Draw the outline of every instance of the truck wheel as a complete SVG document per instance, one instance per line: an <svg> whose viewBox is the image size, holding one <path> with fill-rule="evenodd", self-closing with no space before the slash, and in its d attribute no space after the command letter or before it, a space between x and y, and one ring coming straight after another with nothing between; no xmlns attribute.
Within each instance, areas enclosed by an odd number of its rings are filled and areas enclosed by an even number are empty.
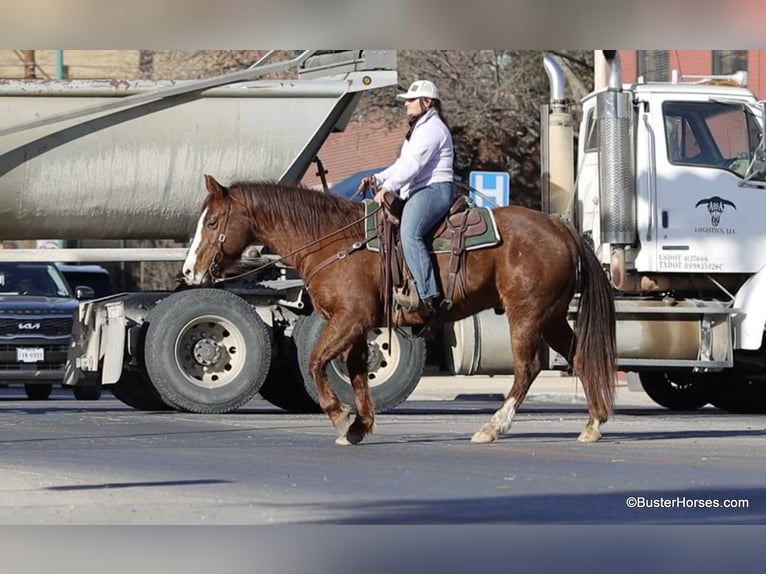
<svg viewBox="0 0 766 574"><path fill-rule="evenodd" d="M766 413L766 381L752 378L748 374L732 372L722 372L717 374L717 380L711 391L711 404L717 408L731 413L742 414L761 414Z"/></svg>
<svg viewBox="0 0 766 574"><path fill-rule="evenodd" d="M24 389L27 396L30 400L45 400L49 398L52 392L53 384L24 384Z"/></svg>
<svg viewBox="0 0 766 574"><path fill-rule="evenodd" d="M96 385L81 385L72 387L74 397L78 400L85 400L92 401L100 399L102 392L102 387L100 383Z"/></svg>
<svg viewBox="0 0 766 574"><path fill-rule="evenodd" d="M268 373L271 356L271 342L270 331L252 307L240 297L226 291L214 289L193 289L174 293L160 302L147 317L148 327L146 333L144 354L147 374L164 402L180 410L199 413L225 413L244 405L257 394Z"/></svg>
<svg viewBox="0 0 766 574"><path fill-rule="evenodd" d="M166 411L175 410L164 402L159 394L147 377L139 372L131 371L124 371L117 383L107 386L108 390L120 401L133 408L140 411Z"/></svg>
<svg viewBox="0 0 766 574"><path fill-rule="evenodd" d="M709 381L707 375L684 372L672 372L644 371L639 373L642 387L646 393L656 404L675 411L685 411L697 409L707 404L710 399L710 390Z"/></svg>
<svg viewBox="0 0 766 574"><path fill-rule="evenodd" d="M421 338L411 336L409 329L392 329L390 346L388 329L381 327L372 330L368 335L368 383L377 414L401 404L414 390L421 378L425 364L426 354L425 341ZM309 373L308 366L309 355L324 329L327 321L313 313L308 319L308 323L303 338L297 342L301 370L303 374L305 388L309 395L318 403L318 393ZM347 404L353 406L354 402L353 392L344 362L341 358L337 358L327 365L327 374L331 385L342 401Z"/></svg>
<svg viewBox="0 0 766 574"><path fill-rule="evenodd" d="M297 341L302 339L307 325L307 317L301 315L297 320L291 336L282 336L278 342L279 354L272 362L269 373L260 391L261 397L273 405L292 413L304 413L309 414L320 413L321 409L315 401L307 392L299 365Z"/></svg>

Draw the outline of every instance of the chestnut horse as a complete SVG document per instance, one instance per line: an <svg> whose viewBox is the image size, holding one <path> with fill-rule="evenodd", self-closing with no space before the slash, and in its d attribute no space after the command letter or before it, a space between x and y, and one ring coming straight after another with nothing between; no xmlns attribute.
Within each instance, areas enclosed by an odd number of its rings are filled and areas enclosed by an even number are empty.
<svg viewBox="0 0 766 574"><path fill-rule="evenodd" d="M258 182L238 182L225 187L210 176L204 176L208 193L183 269L184 281L195 286L220 279L223 273L237 263L244 248L257 241L279 255L303 277L315 308L328 322L309 358L309 371L318 390L319 404L339 434L337 444L357 444L373 430L375 412L367 382L367 332L384 323L380 254L359 247L365 236L363 204L297 186ZM542 367L539 349L543 340L566 359L581 380L590 417L577 440L591 443L602 437L599 427L612 412L616 363L614 302L611 287L592 249L576 231L556 217L514 205L493 210L502 241L493 247L468 251L465 256L465 277L461 288L456 289L446 321L455 321L489 308L504 309L509 321L514 362L514 382L500 409L472 436L472 442L492 442L511 427L512 418ZM355 398L356 416L352 422L352 408L341 403L325 375L325 365L343 353ZM567 322L567 313L579 280L580 302L576 336ZM435 255L442 283L446 284L449 253ZM404 314L401 324L416 326L424 324L418 315Z"/></svg>

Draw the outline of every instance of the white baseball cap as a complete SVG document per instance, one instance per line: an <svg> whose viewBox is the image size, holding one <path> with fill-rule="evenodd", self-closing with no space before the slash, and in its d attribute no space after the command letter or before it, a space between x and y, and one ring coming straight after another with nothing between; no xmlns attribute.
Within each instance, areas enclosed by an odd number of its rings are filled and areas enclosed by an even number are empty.
<svg viewBox="0 0 766 574"><path fill-rule="evenodd" d="M425 80L417 80L411 84L407 92L403 94L397 94L397 99L408 100L424 97L439 100L439 94L437 88L431 81Z"/></svg>

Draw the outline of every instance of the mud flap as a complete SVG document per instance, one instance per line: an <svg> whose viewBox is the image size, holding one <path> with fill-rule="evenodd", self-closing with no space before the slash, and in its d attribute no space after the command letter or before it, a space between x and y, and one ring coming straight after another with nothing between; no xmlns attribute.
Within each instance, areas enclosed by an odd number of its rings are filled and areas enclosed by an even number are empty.
<svg viewBox="0 0 766 574"><path fill-rule="evenodd" d="M104 354L104 359L102 371L102 384L114 384L119 380L122 374L126 332L126 326L125 309L122 302L106 303L107 322L102 335L102 344L105 343Z"/></svg>

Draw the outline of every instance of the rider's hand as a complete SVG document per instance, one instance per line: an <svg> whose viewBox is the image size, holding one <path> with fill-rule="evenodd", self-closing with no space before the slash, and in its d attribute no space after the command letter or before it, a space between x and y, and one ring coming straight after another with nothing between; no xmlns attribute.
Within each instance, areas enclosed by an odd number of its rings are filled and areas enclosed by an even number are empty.
<svg viewBox="0 0 766 574"><path fill-rule="evenodd" d="M380 205L384 204L383 203L383 199L385 194L389 192L390 191L384 188L380 188L376 194L374 198L374 201Z"/></svg>

